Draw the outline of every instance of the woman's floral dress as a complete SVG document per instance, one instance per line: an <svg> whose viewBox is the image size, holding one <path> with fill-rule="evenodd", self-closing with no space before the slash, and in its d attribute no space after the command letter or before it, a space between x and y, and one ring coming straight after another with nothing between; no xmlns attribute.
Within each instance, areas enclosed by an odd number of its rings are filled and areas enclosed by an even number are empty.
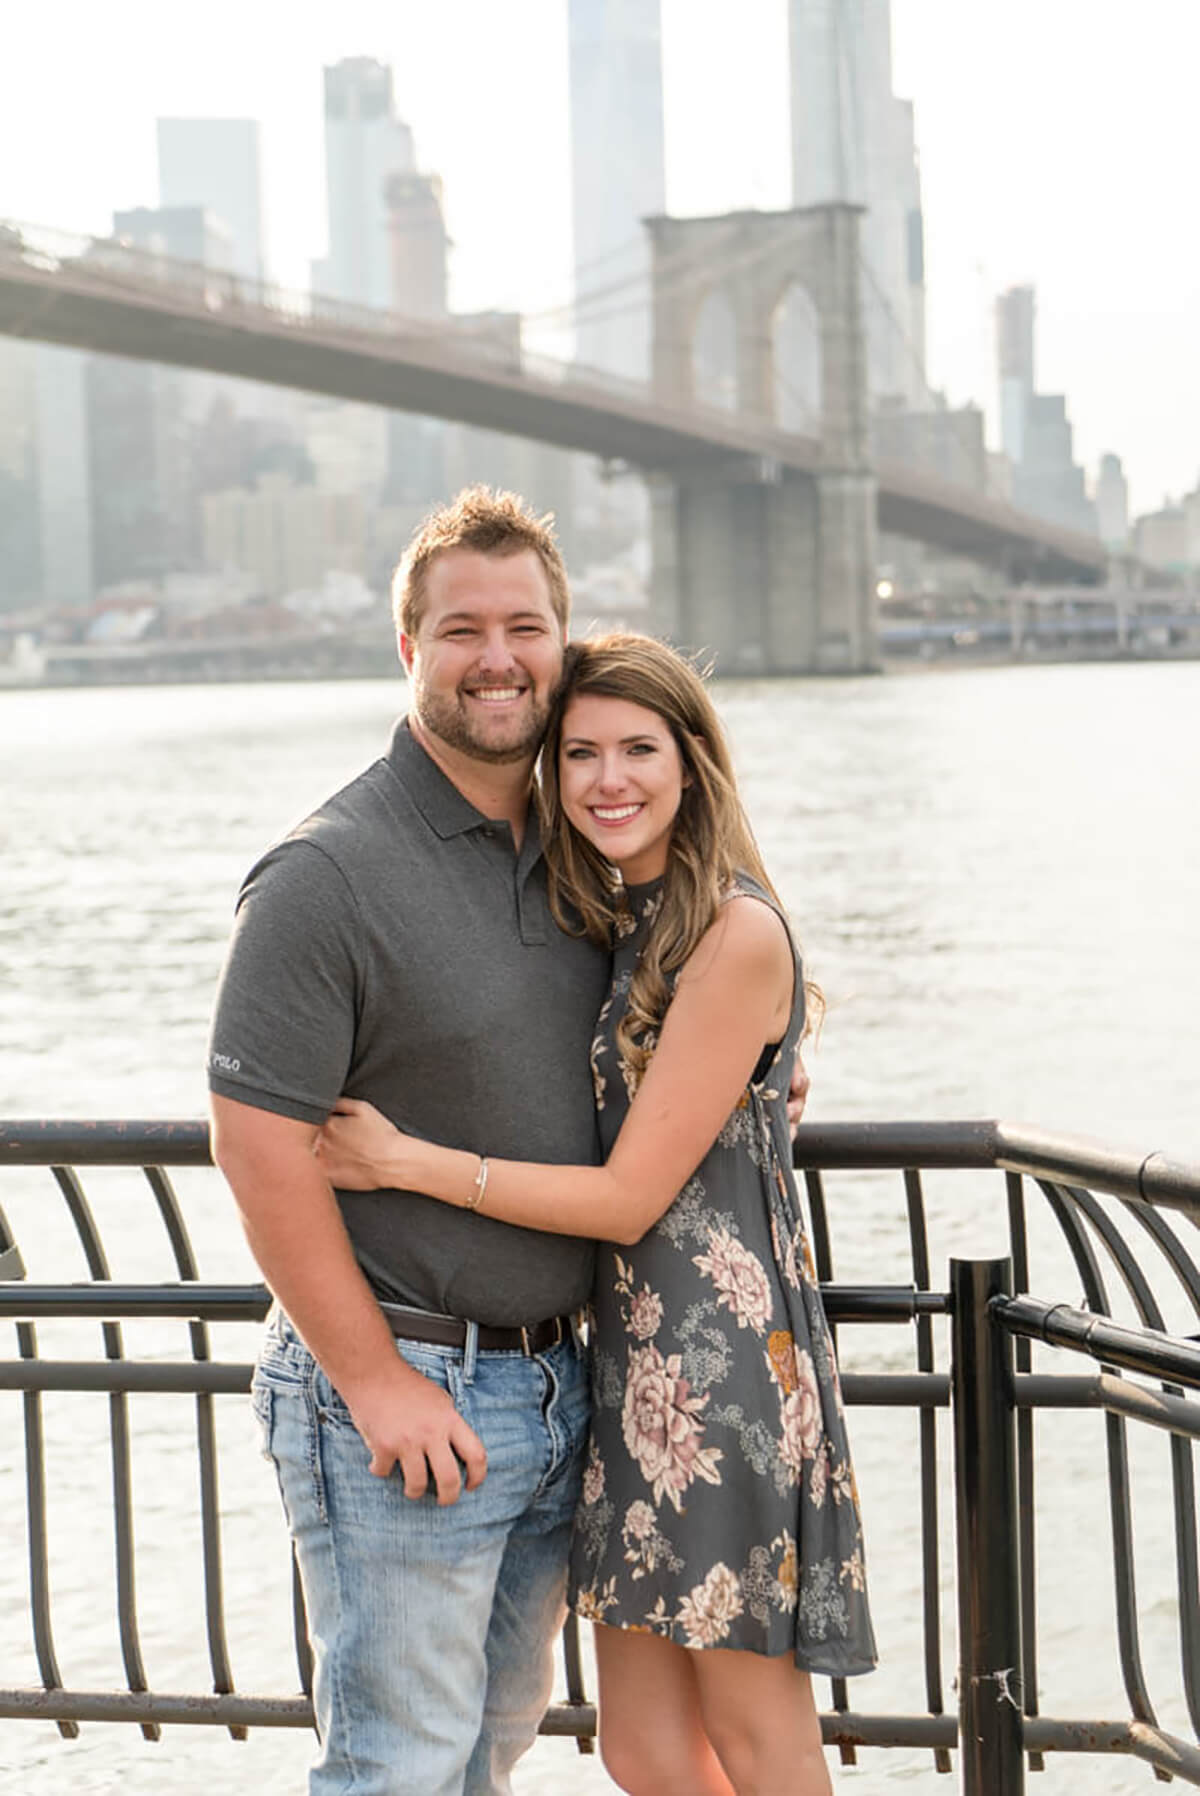
<svg viewBox="0 0 1200 1796"><path fill-rule="evenodd" d="M876 1656L865 1588L862 1533L835 1363L792 1175L786 1092L804 1015L803 982L797 960L796 997L784 1039L765 1053L718 1139L665 1215L635 1247L601 1245L594 1302L592 1435L572 1553L571 1598L579 1615L622 1628L654 1633L682 1645L793 1654L801 1668L840 1676L868 1671ZM636 960L658 906L658 884L632 889L630 925L616 945L612 991L598 1021L592 1060L604 1152L611 1150L629 1106L634 1078L619 1057L616 1038ZM767 898L746 878L740 889Z"/></svg>

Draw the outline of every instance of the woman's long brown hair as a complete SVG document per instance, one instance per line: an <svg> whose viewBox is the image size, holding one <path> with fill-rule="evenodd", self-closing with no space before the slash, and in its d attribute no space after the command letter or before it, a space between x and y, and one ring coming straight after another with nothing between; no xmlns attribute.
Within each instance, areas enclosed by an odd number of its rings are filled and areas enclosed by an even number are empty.
<svg viewBox="0 0 1200 1796"><path fill-rule="evenodd" d="M611 864L567 821L560 798L559 763L564 714L573 698L589 695L625 700L652 711L667 724L678 747L687 778L670 839L661 904L632 980L627 1012L617 1032L619 1051L638 1077L648 1063L671 993L671 982L717 917L719 906L740 872L748 874L778 902L741 804L727 741L701 674L681 653L655 638L631 633L615 633L569 645L565 658L563 682L553 706L540 764L539 805L552 911L559 926L607 945L626 910L625 893Z"/></svg>

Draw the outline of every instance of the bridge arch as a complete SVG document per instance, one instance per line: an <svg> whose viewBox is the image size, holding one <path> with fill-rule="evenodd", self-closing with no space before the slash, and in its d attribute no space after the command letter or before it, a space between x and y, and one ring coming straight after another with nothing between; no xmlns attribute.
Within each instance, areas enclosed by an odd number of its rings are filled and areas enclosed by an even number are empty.
<svg viewBox="0 0 1200 1796"><path fill-rule="evenodd" d="M817 437L836 465L859 468L868 464L867 394L858 249L859 207L838 204L774 212L743 212L704 218L655 217L646 221L652 252L653 375L656 392L666 402L685 405L701 399L696 374L707 366L710 351L701 329L712 330L717 295L723 295L736 325L736 409L744 414ZM782 403L780 374L800 391L810 420L801 427L799 402Z"/></svg>

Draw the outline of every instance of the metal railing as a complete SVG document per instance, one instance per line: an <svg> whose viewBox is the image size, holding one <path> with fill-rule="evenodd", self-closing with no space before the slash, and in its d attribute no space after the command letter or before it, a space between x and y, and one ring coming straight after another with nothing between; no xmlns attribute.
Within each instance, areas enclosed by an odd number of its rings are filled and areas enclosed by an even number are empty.
<svg viewBox="0 0 1200 1796"><path fill-rule="evenodd" d="M806 1125L794 1150L808 1193L814 1254L833 1331L889 1323L907 1331L910 1365L853 1371L843 1346L842 1388L849 1405L916 1412L923 1712L878 1713L850 1708L845 1682L833 1679L822 1731L849 1763L861 1747L923 1748L944 1773L958 1750L963 1791L1014 1796L1048 1753L1127 1753L1200 1787L1200 1586L1192 1441L1200 1429L1200 1345L1166 1326L1168 1311L1200 1317L1200 1271L1169 1212L1200 1226L1200 1168L995 1123ZM209 1165L207 1130L200 1123L0 1123L0 1169L29 1181L48 1168L88 1275L81 1283L38 1281L26 1275L48 1217L37 1199L23 1245L0 1210L0 1317L15 1323L16 1352L0 1359L0 1389L21 1393L30 1623L40 1686L0 1688L0 1717L43 1717L70 1737L88 1720L133 1721L152 1739L165 1723L218 1723L240 1738L250 1726L311 1726L311 1665L298 1580L291 1569L296 1694L247 1695L236 1688L228 1637L215 1403L248 1388L252 1366L213 1351L217 1329L262 1318L269 1298L260 1283L203 1280L170 1170ZM1036 1416L1086 1409L1103 1412L1117 1657L1128 1715L1071 1717L1043 1714L1039 1682ZM172 1693L152 1688L143 1662L136 1583L132 1403L152 1394L193 1397L209 1689ZM117 1624L125 1690L74 1688L61 1673L53 1602L43 1399L61 1391L107 1397ZM1169 1434L1178 1652L1190 1740L1160 1724L1142 1664L1127 1430L1130 1423ZM80 1169L132 1168L119 1202L149 1204L177 1275L169 1281L116 1280ZM928 1190L951 1175L1000 1176L1008 1250L1004 1259L951 1258L947 1289L931 1285L931 1234L957 1212ZM903 1263L870 1268L870 1280L836 1280L831 1215L844 1188L856 1201L880 1172L903 1217ZM596 1727L573 1622L564 1633L566 1699L548 1710L542 1731L573 1735L589 1750ZM39 1352L38 1325L62 1317L99 1324L101 1356L51 1359ZM188 1358L127 1354L121 1328L151 1319L185 1321ZM1035 1294L1031 1266L1052 1260L1054 1247L1082 1289L1083 1307ZM1037 1342L1068 1352L1086 1368L1066 1375L1033 1369ZM957 1613L957 1701L948 1706L942 1634ZM948 1486L955 1506L954 1595L942 1570ZM939 1450L938 1413L951 1411L952 1451ZM1116 1314L1105 1272L1123 1286L1128 1319ZM933 1331L938 1315L949 1318L949 1357ZM265 1478L252 1500L267 1512L275 1500ZM1147 1265L1166 1277L1157 1290Z"/></svg>

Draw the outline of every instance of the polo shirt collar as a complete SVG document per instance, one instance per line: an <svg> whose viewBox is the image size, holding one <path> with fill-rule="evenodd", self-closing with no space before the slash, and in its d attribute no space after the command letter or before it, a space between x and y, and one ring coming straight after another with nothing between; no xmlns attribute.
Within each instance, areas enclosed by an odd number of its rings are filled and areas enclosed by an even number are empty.
<svg viewBox="0 0 1200 1796"><path fill-rule="evenodd" d="M387 757L388 765L435 833L443 839L449 839L493 822L475 807L446 776L412 734L406 716L395 724ZM539 842L536 809L531 800L525 846Z"/></svg>

